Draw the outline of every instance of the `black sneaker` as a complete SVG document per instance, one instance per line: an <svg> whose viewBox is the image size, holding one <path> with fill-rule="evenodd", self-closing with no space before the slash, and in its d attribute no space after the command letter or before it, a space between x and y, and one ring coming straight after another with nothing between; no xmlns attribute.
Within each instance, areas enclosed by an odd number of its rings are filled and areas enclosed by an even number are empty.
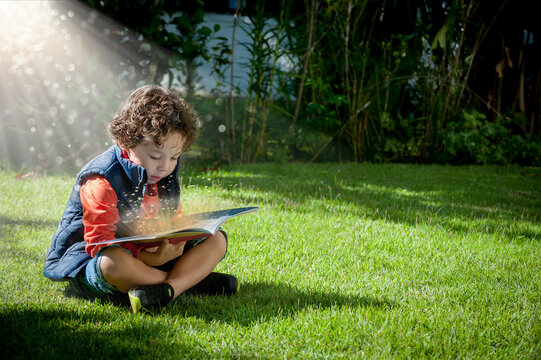
<svg viewBox="0 0 541 360"><path fill-rule="evenodd" d="M236 277L232 275L217 272L213 272L210 274L200 282L191 288L184 292L184 294L189 295L232 295L238 292L239 288L239 283Z"/></svg>
<svg viewBox="0 0 541 360"><path fill-rule="evenodd" d="M136 313L142 308L149 310L155 308L162 307L168 304L172 299L174 295L174 291L170 284L164 283L160 283L160 284L136 287L129 290L128 295L131 306L133 312Z"/></svg>

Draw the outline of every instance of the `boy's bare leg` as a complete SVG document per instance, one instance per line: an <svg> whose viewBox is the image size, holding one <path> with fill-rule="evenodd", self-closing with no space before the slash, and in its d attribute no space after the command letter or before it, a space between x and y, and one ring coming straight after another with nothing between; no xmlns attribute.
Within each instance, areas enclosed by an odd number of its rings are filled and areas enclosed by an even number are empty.
<svg viewBox="0 0 541 360"><path fill-rule="evenodd" d="M165 282L170 284L174 290L174 299L182 293L197 284L212 272L212 271L223 257L226 251L227 245L225 237L220 230L213 236L209 237L202 242L185 253L176 263Z"/></svg>
<svg viewBox="0 0 541 360"><path fill-rule="evenodd" d="M227 245L225 237L222 232L217 232L217 234L206 239L186 253L178 260L170 273L165 272L150 266L135 258L118 247L114 247L104 250L100 263L100 269L105 280L122 292L127 293L132 287L158 284L164 282L170 283L174 290L174 298L198 283L210 274L225 254Z"/></svg>
<svg viewBox="0 0 541 360"><path fill-rule="evenodd" d="M120 291L126 293L132 288L136 286L152 285L164 282L167 279L168 273L149 266L117 247L112 247L104 251L100 263L100 269L105 280L110 284L114 286Z"/></svg>

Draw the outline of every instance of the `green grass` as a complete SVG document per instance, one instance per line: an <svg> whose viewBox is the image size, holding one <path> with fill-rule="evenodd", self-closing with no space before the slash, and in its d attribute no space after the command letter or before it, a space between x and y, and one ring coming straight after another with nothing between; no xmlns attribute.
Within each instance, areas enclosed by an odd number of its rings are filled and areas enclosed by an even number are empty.
<svg viewBox="0 0 541 360"><path fill-rule="evenodd" d="M420 358L541 359L541 176L523 176L519 167L469 167L350 164L262 164L224 167L218 172L202 173L190 168L182 172L183 204L186 212L250 205L258 205L261 211L230 220L224 226L230 237L228 257L216 269L237 275L241 282L241 291L232 298L214 297L190 298L157 312L132 315L126 307L64 296L65 283L52 283L40 274L46 252L72 186L73 177L47 176L17 180L14 172L0 171L0 357L85 358L188 358L288 358L372 358L381 359Z"/></svg>

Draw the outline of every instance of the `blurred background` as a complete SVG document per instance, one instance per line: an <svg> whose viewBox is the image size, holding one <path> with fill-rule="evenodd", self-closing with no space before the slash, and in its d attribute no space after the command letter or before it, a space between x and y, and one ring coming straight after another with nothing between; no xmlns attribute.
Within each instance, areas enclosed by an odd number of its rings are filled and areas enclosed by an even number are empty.
<svg viewBox="0 0 541 360"><path fill-rule="evenodd" d="M105 131L107 122L133 89L144 84L159 84L177 91L195 107L205 124L201 135L186 157L211 165L223 162L357 161L468 164L515 164L538 167L541 162L540 84L541 78L540 26L532 4L524 0L511 1L345 0L244 1L228 0L215 1L175 0L132 1L120 0L82 0L78 1L0 1L0 64L1 78L0 115L0 166L22 171L74 171L112 144Z"/></svg>

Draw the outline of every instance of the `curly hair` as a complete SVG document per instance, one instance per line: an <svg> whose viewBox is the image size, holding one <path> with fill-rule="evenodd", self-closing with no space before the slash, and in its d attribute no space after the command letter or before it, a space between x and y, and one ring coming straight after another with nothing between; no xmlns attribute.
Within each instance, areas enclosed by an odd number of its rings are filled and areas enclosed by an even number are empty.
<svg viewBox="0 0 541 360"><path fill-rule="evenodd" d="M145 85L135 90L121 107L108 125L108 132L112 139L128 148L132 148L145 141L151 140L160 148L172 132L179 132L185 139L182 151L187 150L196 138L202 123L198 116L191 108L185 100L170 90L154 85Z"/></svg>

